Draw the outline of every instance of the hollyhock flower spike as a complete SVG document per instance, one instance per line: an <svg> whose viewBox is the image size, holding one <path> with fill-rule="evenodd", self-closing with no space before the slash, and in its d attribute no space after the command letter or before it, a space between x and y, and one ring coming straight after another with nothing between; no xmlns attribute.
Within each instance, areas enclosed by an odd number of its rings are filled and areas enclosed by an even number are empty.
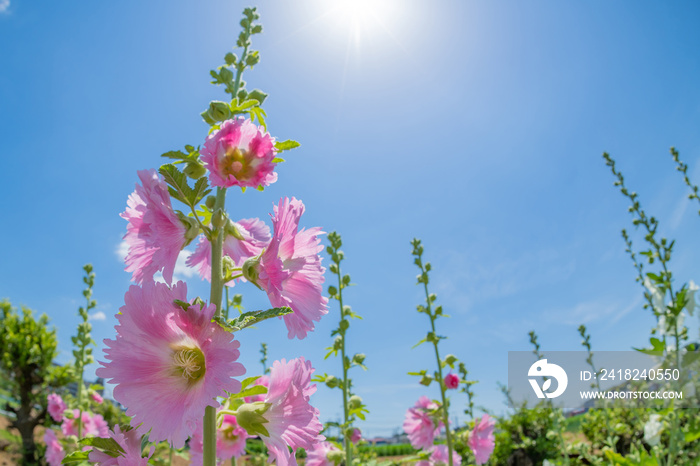
<svg viewBox="0 0 700 466"><path fill-rule="evenodd" d="M88 458L90 462L102 466L147 466L149 458L154 454L155 447L151 446L150 451L147 457L142 457L142 449L141 436L135 428L128 431L121 431L120 426L116 425L113 432L109 431L109 437L113 439L124 451L121 456L114 457L96 449L91 450Z"/></svg>
<svg viewBox="0 0 700 466"><path fill-rule="evenodd" d="M476 420L474 428L469 437L468 445L475 455L477 465L481 465L487 462L495 447L495 439L494 434L495 420L486 414L481 418Z"/></svg>
<svg viewBox="0 0 700 466"><path fill-rule="evenodd" d="M79 417L82 422L81 435L84 437L96 437L107 438L109 434L108 424L100 414L90 414L89 412L83 411L81 416L80 410L76 409L72 409L73 418L64 417L61 427L62 433L66 436L78 436L79 431L78 427Z"/></svg>
<svg viewBox="0 0 700 466"><path fill-rule="evenodd" d="M250 187L267 186L277 181L277 175L274 170L276 164L274 160L276 153L274 145L274 139L265 131L246 118L240 117L225 121L221 124L220 129L210 134L200 152L202 161L209 172L210 185L218 187L226 187L239 186L243 188Z"/></svg>
<svg viewBox="0 0 700 466"><path fill-rule="evenodd" d="M223 254L231 258L236 267L240 268L246 259L259 255L271 240L270 229L266 224L257 218L243 219L232 223L231 228L235 234L227 234L223 244ZM201 277L207 281L211 281L211 242L201 235L195 251L187 258L186 265L192 267L196 267ZM233 286L233 281L226 284Z"/></svg>
<svg viewBox="0 0 700 466"><path fill-rule="evenodd" d="M46 448L45 458L49 466L60 466L62 461L65 457L65 453L63 448L52 429L47 429L43 438Z"/></svg>
<svg viewBox="0 0 700 466"><path fill-rule="evenodd" d="M307 450L307 456L305 464L307 466L334 466L338 464L342 461L342 451L337 448L336 446L329 442L319 442L313 446L311 450ZM334 461L339 454L339 461Z"/></svg>
<svg viewBox="0 0 700 466"><path fill-rule="evenodd" d="M196 236L198 229L193 223L184 223L172 208L167 185L154 169L137 171L142 185L136 185L136 189L128 198L126 211L120 216L128 221L127 232L123 238L129 248L125 259L127 272L133 272L132 278L135 283L140 284L152 280L155 273L162 270L163 276L167 283L171 283L175 266L180 250Z"/></svg>
<svg viewBox="0 0 700 466"><path fill-rule="evenodd" d="M133 417L132 426L141 424L144 431L150 430L150 440L154 442L166 440L179 449L194 431L206 406L218 407L216 397L225 395L224 391L235 393L241 389L241 382L231 378L245 374L245 368L238 362L240 342L231 340L233 336L211 321L215 311L215 306L192 305L186 310L175 304L175 300L187 302L186 285L180 281L171 288L164 284L150 282L141 287L131 286L125 296L125 303L117 317L119 321L116 340L105 340L107 362L99 362L103 366L95 372L114 384L114 398L127 408L126 414Z"/></svg>
<svg viewBox="0 0 700 466"><path fill-rule="evenodd" d="M407 410L403 426L405 432L408 436L412 446L417 449L428 449L432 448L435 437L439 432L440 428L443 424L436 425L433 419L428 412L437 409L438 405L430 400L427 396L421 396L414 407Z"/></svg>
<svg viewBox="0 0 700 466"><path fill-rule="evenodd" d="M456 389L459 387L460 379L458 375L450 373L449 373L445 376L444 380L445 386L448 389Z"/></svg>
<svg viewBox="0 0 700 466"><path fill-rule="evenodd" d="M283 317L288 330L288 337L302 339L315 327L314 322L319 321L322 316L328 313L327 305L328 299L323 296L322 286L324 279L325 268L321 266L321 258L319 254L323 247L320 243L319 235L324 234L319 227L299 231L299 221L305 209L304 204L295 198L282 198L278 206L274 207L272 218L274 229L272 240L260 257L250 259L243 265L243 273L246 278L259 286L266 292L273 307L290 307L294 312Z"/></svg>
<svg viewBox="0 0 700 466"><path fill-rule="evenodd" d="M64 411L68 408L65 403L62 399L60 395L56 394L49 394L47 398L48 402L48 411L50 415L56 422L60 422L63 418Z"/></svg>
<svg viewBox="0 0 700 466"><path fill-rule="evenodd" d="M326 439L320 433L323 427L322 423L318 420L319 410L309 404L309 398L316 390L316 385L310 385L311 375L314 371L310 361L305 361L303 357L288 361L283 360L274 362L270 374L270 386L264 401L250 404L245 404L238 408L236 417L239 423L252 435L260 435L269 451L269 462L276 460L278 466L296 465L295 452L299 447L310 451L315 444Z"/></svg>

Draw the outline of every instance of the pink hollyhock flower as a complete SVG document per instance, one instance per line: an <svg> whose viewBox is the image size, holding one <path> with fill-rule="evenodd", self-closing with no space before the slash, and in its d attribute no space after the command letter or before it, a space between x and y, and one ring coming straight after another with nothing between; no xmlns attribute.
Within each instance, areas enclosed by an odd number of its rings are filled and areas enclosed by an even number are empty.
<svg viewBox="0 0 700 466"><path fill-rule="evenodd" d="M362 440L362 435L360 429L356 428L354 428L351 436L350 439L353 444L356 444Z"/></svg>
<svg viewBox="0 0 700 466"><path fill-rule="evenodd" d="M223 253L232 259L236 267L241 267L246 259L257 256L270 241L270 230L268 226L257 218L243 219L232 223L241 239L233 235L227 235L223 244ZM211 244L205 236L201 236L195 251L187 258L186 265L192 267L197 267L201 277L207 281L211 281ZM232 281L226 285L233 285Z"/></svg>
<svg viewBox="0 0 700 466"><path fill-rule="evenodd" d="M414 407L408 409L406 415L403 426L405 432L408 436L412 446L417 449L430 449L433 445L434 438L439 433L440 427L444 425L441 421L437 426L427 411L437 409L438 405L430 400L427 396L421 396Z"/></svg>
<svg viewBox="0 0 700 466"><path fill-rule="evenodd" d="M156 272L162 270L164 279L171 284L175 265L180 251L192 238L186 238L188 228L173 210L171 206L170 196L166 184L154 169L137 171L142 186L137 184L135 190L128 198L126 211L120 216L128 221L127 232L123 238L130 248L125 259L127 272L133 272L132 280L138 284L152 279ZM199 231L193 228L194 233Z"/></svg>
<svg viewBox="0 0 700 466"><path fill-rule="evenodd" d="M144 466L148 465L148 460L154 454L155 447L151 446L150 451L147 457L142 456L141 434L135 429L130 430L125 432L121 431L120 426L116 425L113 432L109 432L109 437L122 447L124 453L117 457L113 457L96 449L91 450L88 458L90 462L102 466Z"/></svg>
<svg viewBox="0 0 700 466"><path fill-rule="evenodd" d="M269 389L270 384L268 375L261 375L252 385L254 386L261 385ZM245 398L244 399L246 403L252 403L261 401L265 401L264 400L266 396L265 394L261 394L257 395L253 395Z"/></svg>
<svg viewBox="0 0 700 466"><path fill-rule="evenodd" d="M305 464L307 466L336 466L335 462L328 458L329 453L334 452L339 452L340 450L332 444L328 442L320 442L313 445L312 450L307 450L307 456Z"/></svg>
<svg viewBox="0 0 700 466"><path fill-rule="evenodd" d="M97 403L98 404L104 403L103 402L104 400L102 396L98 393L93 391L90 394L91 399Z"/></svg>
<svg viewBox="0 0 700 466"><path fill-rule="evenodd" d="M456 389L459 387L460 379L458 375L450 373L449 373L445 376L444 380L445 386L448 389Z"/></svg>
<svg viewBox="0 0 700 466"><path fill-rule="evenodd" d="M56 422L60 422L63 418L63 414L67 407L65 403L62 399L60 395L56 394L49 394L47 398L48 402L48 411L50 415Z"/></svg>
<svg viewBox="0 0 700 466"><path fill-rule="evenodd" d="M105 340L107 361L95 372L115 385L114 398L127 408L126 414L132 417L132 426L141 424L144 431L150 430L150 440L154 442L166 440L179 449L194 431L198 420L202 417L206 406L218 407L217 396L223 396L225 391L233 393L240 391L241 383L231 377L245 374L245 368L238 362L240 342L232 341L233 336L211 321L215 311L215 305L189 306L187 311L174 304L174 300L186 301L186 285L180 281L171 288L162 283L144 283L143 287L131 286L125 296L125 305L119 309L116 340Z"/></svg>
<svg viewBox="0 0 700 466"><path fill-rule="evenodd" d="M446 444L434 445L430 458L432 465L439 466L444 466L449 464L449 459L448 448ZM452 454L453 466L459 466L461 463L461 458L457 452L453 450Z"/></svg>
<svg viewBox="0 0 700 466"><path fill-rule="evenodd" d="M294 312L283 317L288 330L288 337L304 339L308 331L314 330L314 321L318 321L328 312L327 305L328 299L322 295L325 268L321 266L321 258L318 253L323 249L318 236L324 233L317 227L298 231L299 221L305 209L304 204L295 198L285 198L280 200L279 206L275 206L272 218L274 230L271 242L259 258L249 259L244 265L243 274L266 291L272 305L276 307L291 307Z"/></svg>
<svg viewBox="0 0 700 466"><path fill-rule="evenodd" d="M65 454L63 447L56 437L55 432L51 429L47 429L44 436L44 442L46 446L45 459L50 466L60 466Z"/></svg>
<svg viewBox="0 0 700 466"><path fill-rule="evenodd" d="M316 390L316 385L310 385L311 375L314 371L310 361L305 361L303 357L288 361L283 360L274 362L271 369L269 390L263 403L257 403L263 406L260 412L264 418L261 431L267 432L260 436L269 450L270 463L275 458L278 466L296 465L295 452L297 448L311 449L315 443L321 442L326 438L319 434L323 427L322 423L318 420L319 410L309 404L309 398ZM239 416L238 420L243 426L243 420Z"/></svg>
<svg viewBox="0 0 700 466"><path fill-rule="evenodd" d="M85 411L81 414L79 409L72 409L73 416L72 420L64 416L61 428L64 435L68 436L72 435L77 436L79 435L78 423L82 421L80 436L84 437L98 437L107 438L109 434L109 430L108 425L104 419L100 414L91 414Z"/></svg>
<svg viewBox="0 0 700 466"><path fill-rule="evenodd" d="M246 440L249 436L245 429L239 426L235 416L227 414L223 416L222 424L217 430L217 458L220 460L227 460L235 457L239 457L245 454L246 444ZM197 423L197 428L189 443L190 447L190 466L201 466L203 463L203 425L201 420Z"/></svg>
<svg viewBox="0 0 700 466"><path fill-rule="evenodd" d="M494 434L495 420L486 414L481 418L476 420L474 428L469 437L468 444L475 456L477 466L487 462L495 447L495 438Z"/></svg>
<svg viewBox="0 0 700 466"><path fill-rule="evenodd" d="M265 131L248 120L242 117L223 122L218 130L210 134L200 152L202 161L210 173L209 178L211 186L224 187L238 186L247 187L267 186L277 181L277 175L274 170L276 164L272 162L275 157L274 139Z"/></svg>

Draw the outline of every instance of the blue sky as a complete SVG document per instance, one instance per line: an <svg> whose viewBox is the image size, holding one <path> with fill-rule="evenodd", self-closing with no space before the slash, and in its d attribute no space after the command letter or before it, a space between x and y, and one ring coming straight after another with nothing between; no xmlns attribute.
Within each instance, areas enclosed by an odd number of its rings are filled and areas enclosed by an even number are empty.
<svg viewBox="0 0 700 466"><path fill-rule="evenodd" d="M365 319L352 324L349 351L366 352L369 371L355 373L355 385L372 412L361 426L368 435L389 434L401 426L404 412L423 393L437 398L437 387L426 389L405 373L435 366L429 346L410 349L427 332L428 320L414 309L423 299L416 281L409 240L421 237L433 269L431 288L451 318L438 321L439 333L449 336L441 350L461 357L477 380L475 402L499 414L504 408L496 382L507 383L507 351L529 350L527 331L536 329L544 350L580 349L577 326L588 324L595 350L624 350L646 344L653 319L642 307L642 294L619 232L631 227L626 201L617 191L600 155L608 150L648 212L660 219L662 235L678 239L672 266L679 283L698 279L698 207L685 200L686 191L667 151L676 146L700 184L700 30L696 27L700 9L696 2L538 2L434 1L375 2L371 12L351 13L340 2L307 1L267 1L258 5L266 31L254 39L263 61L243 79L271 95L265 103L271 134L281 139L293 138L303 143L279 169L279 181L264 192L230 193L227 202L234 218L266 216L281 196L296 196L307 205L302 224L340 232L344 240L345 270L356 284L344 298ZM58 330L63 363L69 359L82 288L81 265L92 261L96 272L95 297L105 320L93 320L95 340L114 337L114 317L130 283L117 252L126 224L119 216L136 181L136 170L159 166L162 152L204 142L207 128L198 115L212 99L224 99L223 90L209 84L209 72L234 45L243 2L58 2L0 1L0 139L2 143L4 223L0 233L0 296L48 314ZM272 322L240 334L243 362L252 374L258 370L259 343L268 342L271 358L307 357L320 372L339 373L339 360L322 360L338 315L335 306L308 339L288 341L283 324ZM315 401L325 421L340 416L340 393L320 386ZM267 298L251 286L239 286L247 309L264 309ZM182 273L193 295L208 296L207 285ZM455 395L452 410L459 420L464 397ZM697 316L692 319L691 335L697 335Z"/></svg>

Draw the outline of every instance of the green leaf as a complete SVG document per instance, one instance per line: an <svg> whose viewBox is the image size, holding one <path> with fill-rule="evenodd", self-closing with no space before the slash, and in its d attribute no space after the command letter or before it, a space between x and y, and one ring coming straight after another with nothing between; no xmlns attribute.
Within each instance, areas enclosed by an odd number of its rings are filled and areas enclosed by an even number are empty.
<svg viewBox="0 0 700 466"><path fill-rule="evenodd" d="M292 309L288 307L280 307L278 308L274 308L263 311L262 310L249 312L244 313L237 317L228 321L228 322L221 318L220 317L217 321L222 327L231 332L235 332L260 322L274 317L278 317L293 313Z"/></svg>
<svg viewBox="0 0 700 466"><path fill-rule="evenodd" d="M242 388L243 389L244 389L250 385L251 385L262 376L253 376L245 379L241 382Z"/></svg>
<svg viewBox="0 0 700 466"><path fill-rule="evenodd" d="M208 183L205 177L199 179L196 183L194 189L190 188L187 182L187 176L172 164L167 164L160 167L159 172L170 186L169 191L172 197L193 208L203 198L212 191L208 187Z"/></svg>
<svg viewBox="0 0 700 466"><path fill-rule="evenodd" d="M277 149L278 153L286 150L290 150L296 148L300 146L300 143L296 141L292 140L287 140L285 141L280 141L276 142L274 146Z"/></svg>
<svg viewBox="0 0 700 466"><path fill-rule="evenodd" d="M75 451L68 455L62 460L61 464L67 464L88 461L88 458L90 451Z"/></svg>
<svg viewBox="0 0 700 466"><path fill-rule="evenodd" d="M419 342L412 346L412 350L413 349L428 341L425 337L424 339L420 340Z"/></svg>
<svg viewBox="0 0 700 466"><path fill-rule="evenodd" d="M174 159L185 160L188 158L188 154L186 154L183 152L178 150L176 151L169 151L160 155L163 157Z"/></svg>
<svg viewBox="0 0 700 466"><path fill-rule="evenodd" d="M279 158L280 157L275 157L274 159L273 157L272 163L280 163L285 162L285 159Z"/></svg>
<svg viewBox="0 0 700 466"><path fill-rule="evenodd" d="M88 438L79 439L79 443L86 446L90 446L98 448L111 456L117 457L121 453L125 453L125 450L112 438L88 437Z"/></svg>
<svg viewBox="0 0 700 466"><path fill-rule="evenodd" d="M242 398L250 396L265 394L269 391L264 385L256 385L240 391L239 393L233 394L229 397L230 399L237 398Z"/></svg>

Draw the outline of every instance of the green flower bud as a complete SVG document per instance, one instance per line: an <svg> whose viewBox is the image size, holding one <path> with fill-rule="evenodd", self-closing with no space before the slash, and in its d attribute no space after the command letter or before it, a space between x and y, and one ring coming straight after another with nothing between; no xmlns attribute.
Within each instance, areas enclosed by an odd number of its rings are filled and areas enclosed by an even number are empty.
<svg viewBox="0 0 700 466"><path fill-rule="evenodd" d="M216 197L213 195L209 195L206 199L205 204L208 209L213 210L216 202Z"/></svg>
<svg viewBox="0 0 700 466"><path fill-rule="evenodd" d="M362 398L356 395L352 395L354 396L351 396L349 402L348 402L350 409L357 409L361 407L363 402Z"/></svg>
<svg viewBox="0 0 700 466"><path fill-rule="evenodd" d="M257 269L260 261L260 257L254 257L246 260L242 267L242 273L244 278L257 286L258 273Z"/></svg>
<svg viewBox="0 0 700 466"><path fill-rule="evenodd" d="M343 337L339 335L337 336L336 336L334 341L333 348L335 350L340 350L342 349L343 341Z"/></svg>
<svg viewBox="0 0 700 466"><path fill-rule="evenodd" d="M190 178L195 180L200 178L206 174L206 169L201 163L197 162L188 162L183 172Z"/></svg>
<svg viewBox="0 0 700 466"><path fill-rule="evenodd" d="M228 103L218 101L212 101L209 106L208 113L210 118L215 121L222 121L227 120L231 115L231 111Z"/></svg>
<svg viewBox="0 0 700 466"><path fill-rule="evenodd" d="M185 225L187 229L185 233L185 237L186 241L184 246L186 246L194 239L199 235L200 231L199 225L195 219L178 212L178 216L181 222Z"/></svg>
<svg viewBox="0 0 700 466"><path fill-rule="evenodd" d="M239 425L247 431L250 436L263 435L269 437L269 433L263 424L267 423L269 421L262 415L270 408L271 404L262 402L257 402L253 403L245 403L236 410L236 419Z"/></svg>
<svg viewBox="0 0 700 466"><path fill-rule="evenodd" d="M353 358L353 362L357 364L363 364L364 361L366 356L362 353L357 353L359 354L355 354Z"/></svg>
<svg viewBox="0 0 700 466"><path fill-rule="evenodd" d="M453 364L458 360L453 354L449 354L444 358L445 363L451 367L453 367Z"/></svg>
<svg viewBox="0 0 700 466"><path fill-rule="evenodd" d="M341 450L331 450L326 455L328 460L333 462L335 465L339 464L343 461L345 453Z"/></svg>
<svg viewBox="0 0 700 466"><path fill-rule="evenodd" d="M221 209L217 209L213 214L211 220L212 226L217 229L218 229L223 226L224 222L224 214L222 210Z"/></svg>
<svg viewBox="0 0 700 466"><path fill-rule="evenodd" d="M328 375L325 380L325 384L330 388L334 388L338 386L339 383L338 378L332 375Z"/></svg>

